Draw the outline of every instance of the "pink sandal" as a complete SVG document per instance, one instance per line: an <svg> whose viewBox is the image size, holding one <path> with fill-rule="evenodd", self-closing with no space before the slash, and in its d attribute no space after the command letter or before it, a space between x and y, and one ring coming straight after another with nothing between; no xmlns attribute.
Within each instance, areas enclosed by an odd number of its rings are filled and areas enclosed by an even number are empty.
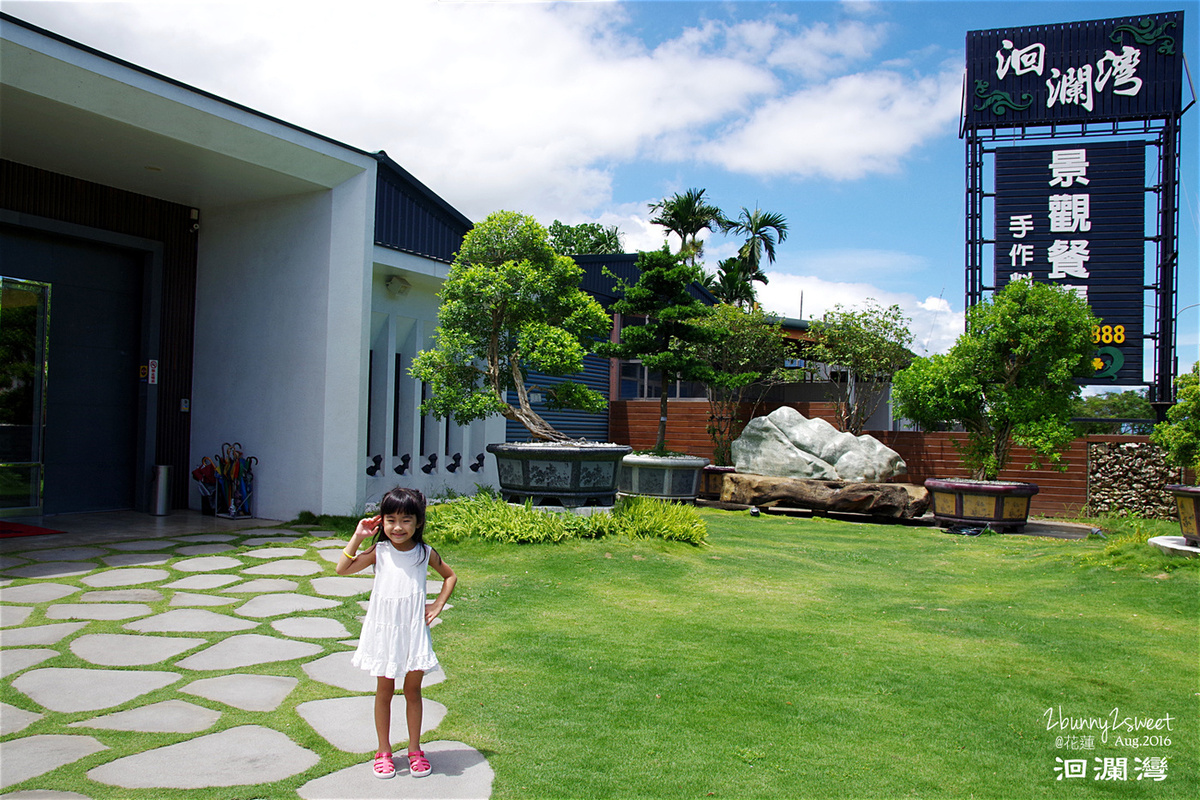
<svg viewBox="0 0 1200 800"><path fill-rule="evenodd" d="M373 773L376 778L387 779L394 777L396 773L395 767L393 762L392 753L388 752L378 752L374 758Z"/></svg>
<svg viewBox="0 0 1200 800"><path fill-rule="evenodd" d="M410 751L408 755L410 771L410 775L414 777L422 777L431 774L431 765L423 751Z"/></svg>

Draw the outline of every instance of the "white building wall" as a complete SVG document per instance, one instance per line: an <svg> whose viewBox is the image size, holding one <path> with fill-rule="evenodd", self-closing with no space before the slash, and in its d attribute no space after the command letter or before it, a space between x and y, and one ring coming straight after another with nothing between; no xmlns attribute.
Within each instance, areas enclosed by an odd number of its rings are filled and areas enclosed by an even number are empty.
<svg viewBox="0 0 1200 800"><path fill-rule="evenodd" d="M376 246L372 284L370 349L373 356L370 437L363 461L363 475L375 456L381 456L378 470L367 478L366 496L369 503L397 485L419 489L429 497L474 493L478 486L498 486L494 456L486 453L486 444L505 441L505 421L499 416L460 426L449 420L439 420L418 413L422 398L422 385L407 374L416 353L432 346L439 302L437 294L449 268L446 264ZM407 284L388 289L388 279L399 277ZM470 469L480 455L485 456L481 469ZM462 458L455 469L451 469L455 453ZM436 455L436 463L430 463L430 455Z"/></svg>
<svg viewBox="0 0 1200 800"><path fill-rule="evenodd" d="M301 510L341 514L355 513L360 508L365 478L359 467L365 423L366 348L374 171L369 169L332 190L204 211L199 242L191 440L192 462L218 453L223 442L239 442L247 455L255 456L253 512L258 518L291 519Z"/></svg>

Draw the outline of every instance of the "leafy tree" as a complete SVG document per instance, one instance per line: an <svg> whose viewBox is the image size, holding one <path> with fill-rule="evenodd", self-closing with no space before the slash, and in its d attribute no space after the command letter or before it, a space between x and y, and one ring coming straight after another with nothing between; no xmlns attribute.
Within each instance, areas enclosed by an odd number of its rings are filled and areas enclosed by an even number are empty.
<svg viewBox="0 0 1200 800"><path fill-rule="evenodd" d="M912 361L910 321L896 304L885 309L873 299L868 299L861 309L850 309L837 305L812 324L810 331L817 341L805 349L805 358L826 365L830 372L829 392L835 404L837 419L842 429L855 435L861 434L866 423L886 396L893 375Z"/></svg>
<svg viewBox="0 0 1200 800"><path fill-rule="evenodd" d="M765 212L757 208L751 211L742 206L737 220L726 220L721 223L722 230L727 234L741 235L747 237L738 254L738 261L743 277L747 282L757 281L767 285L768 279L762 269L762 255L766 255L768 263L775 263L775 245L786 240L788 231L786 219L783 215L773 212Z"/></svg>
<svg viewBox="0 0 1200 800"><path fill-rule="evenodd" d="M576 225L568 225L556 219L548 228L551 246L561 255L610 254L624 253L622 236L616 225L606 227L598 223L583 223Z"/></svg>
<svg viewBox="0 0 1200 800"><path fill-rule="evenodd" d="M1123 420L1134 419L1154 419L1154 412L1144 392L1129 390L1120 392L1110 392L1076 399L1072 407L1071 416L1075 418L1087 418ZM1077 435L1120 433L1126 435L1146 435L1150 433L1154 423L1134 423L1124 422L1116 424L1103 422L1073 422Z"/></svg>
<svg viewBox="0 0 1200 800"><path fill-rule="evenodd" d="M706 273L704 277L704 285L720 302L736 306L740 308L750 308L755 304L756 296L753 286L743 275L738 259L736 257L723 260L719 263L716 275Z"/></svg>
<svg viewBox="0 0 1200 800"><path fill-rule="evenodd" d="M713 307L711 315L699 318L693 324L708 331L709 335L695 347L696 355L710 367L711 373L703 379L710 408L708 431L714 443L714 462L719 465L732 465L731 445L744 427L741 410L742 404L750 400L756 408L763 389L787 379L789 371L783 368L790 347L778 318L769 317L760 309L744 310L729 303ZM749 417L756 416L752 407Z"/></svg>
<svg viewBox="0 0 1200 800"><path fill-rule="evenodd" d="M501 210L488 216L467 234L442 287L434 349L419 353L410 371L413 377L430 384L432 396L421 409L439 418L452 417L460 424L498 414L523 424L536 439L562 441L568 438L549 425L530 405L526 374L531 370L556 377L580 372L584 355L593 349L595 340L611 332L611 319L599 304L579 288L583 272L571 258L556 253L549 242L547 231L530 216ZM547 389L551 406L599 411L606 405L602 395L570 381ZM516 391L517 407L507 403L508 391Z"/></svg>
<svg viewBox="0 0 1200 800"><path fill-rule="evenodd" d="M1166 450L1170 461L1177 466L1200 472L1200 362L1196 362L1188 373L1177 376L1175 381L1176 403L1168 409L1166 421L1156 425L1150 439Z"/></svg>
<svg viewBox="0 0 1200 800"><path fill-rule="evenodd" d="M682 194L678 193L649 206L650 211L657 215L651 218L650 222L664 227L681 238L680 254L686 258L691 266L695 266L697 259L704 247L698 237L700 231L713 229L721 226L724 220L721 210L704 199L705 190L692 188Z"/></svg>
<svg viewBox="0 0 1200 800"><path fill-rule="evenodd" d="M911 366L895 375L893 394L897 413L931 429L943 423L961 423L967 434L966 442L955 444L975 479L995 479L1008 462L1013 441L1034 450L1033 466L1039 466L1042 457L1059 466L1062 451L1075 436L1070 424L1071 403L1080 391L1075 379L1093 376L1091 331L1097 320L1085 301L1069 290L1024 279L1010 283L988 301L967 310L967 328L947 354L915 359Z"/></svg>
<svg viewBox="0 0 1200 800"><path fill-rule="evenodd" d="M712 371L693 349L712 335L705 329L691 323L709 312L708 308L689 293L688 287L700 278L700 269L685 262L683 256L671 253L665 243L661 250L642 252L637 262L640 272L639 280L632 285L620 278L615 291L623 296L611 306L612 310L627 316L645 316L645 325L623 325L619 342L601 346L598 350L604 356L628 359L640 359L645 367L660 374L660 419L654 452L664 453L670 382L678 380L705 380Z"/></svg>

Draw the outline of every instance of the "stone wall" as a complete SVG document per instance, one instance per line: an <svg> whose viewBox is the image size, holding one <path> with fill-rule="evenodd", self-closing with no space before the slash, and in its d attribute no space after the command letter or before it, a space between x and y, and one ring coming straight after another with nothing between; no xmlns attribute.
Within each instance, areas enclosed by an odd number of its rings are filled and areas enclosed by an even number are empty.
<svg viewBox="0 0 1200 800"><path fill-rule="evenodd" d="M1164 450L1149 442L1100 442L1088 441L1088 506L1092 514L1127 514L1156 518L1173 518L1176 512L1174 498L1161 487L1183 481L1179 470L1167 467Z"/></svg>

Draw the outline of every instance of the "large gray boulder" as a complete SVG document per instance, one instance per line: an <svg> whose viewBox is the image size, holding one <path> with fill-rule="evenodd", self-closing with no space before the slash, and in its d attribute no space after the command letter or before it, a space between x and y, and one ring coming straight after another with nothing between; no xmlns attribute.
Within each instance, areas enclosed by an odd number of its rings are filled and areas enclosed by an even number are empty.
<svg viewBox="0 0 1200 800"><path fill-rule="evenodd" d="M785 406L773 411L769 415L752 419L732 446L732 455L737 472L769 476L819 480L862 482L882 482L907 471L906 465L900 455L869 435L854 436L840 431L823 419L808 419L793 408Z"/></svg>

